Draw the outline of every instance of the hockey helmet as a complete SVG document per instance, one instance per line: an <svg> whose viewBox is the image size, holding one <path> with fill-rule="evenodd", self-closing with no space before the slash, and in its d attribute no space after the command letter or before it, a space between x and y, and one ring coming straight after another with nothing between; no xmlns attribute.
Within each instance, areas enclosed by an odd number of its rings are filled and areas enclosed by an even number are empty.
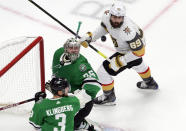
<svg viewBox="0 0 186 131"><path fill-rule="evenodd" d="M126 9L123 3L124 2L117 1L113 3L111 7L109 13L110 11L110 14L118 17L121 16L125 16L126 14Z"/></svg>
<svg viewBox="0 0 186 131"><path fill-rule="evenodd" d="M74 61L79 57L80 45L77 40L78 39L73 38L69 38L69 40L68 38L64 45L64 48L65 52L72 63Z"/></svg>
<svg viewBox="0 0 186 131"><path fill-rule="evenodd" d="M54 76L56 77L53 77L50 83L50 85L52 92L54 95L58 95L58 91L61 91L65 93L65 89L68 88L69 88L69 92L71 88L69 83L66 78L62 78L58 77Z"/></svg>

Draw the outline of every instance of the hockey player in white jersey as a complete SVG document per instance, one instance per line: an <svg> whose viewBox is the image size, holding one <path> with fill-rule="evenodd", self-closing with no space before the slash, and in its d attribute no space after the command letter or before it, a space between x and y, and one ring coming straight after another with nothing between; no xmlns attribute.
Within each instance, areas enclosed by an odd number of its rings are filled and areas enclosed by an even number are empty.
<svg viewBox="0 0 186 131"><path fill-rule="evenodd" d="M141 89L158 89L158 85L151 75L151 72L149 66L145 64L142 58L142 57L145 53L145 45L146 45L143 32L130 18L126 16L126 11L125 7L122 3L117 1L111 6L110 10L105 11L103 15L101 23L98 27L93 33L89 32L82 37L79 42L86 48L89 44L90 42L94 42L102 36L108 34L110 35L117 53L113 54L110 58L111 62L105 60L101 66L99 68L97 72L104 94L96 98L95 99L95 104L108 104L106 105L115 104L116 99L114 91L114 80L112 76L116 76L117 75L124 70L128 68L129 69L131 68L135 70L143 80L137 83L137 87Z"/></svg>

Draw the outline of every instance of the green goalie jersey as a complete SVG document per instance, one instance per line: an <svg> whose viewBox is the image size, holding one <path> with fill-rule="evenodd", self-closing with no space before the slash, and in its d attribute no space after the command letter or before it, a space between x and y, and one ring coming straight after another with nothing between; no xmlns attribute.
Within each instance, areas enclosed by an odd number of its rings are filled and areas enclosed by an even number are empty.
<svg viewBox="0 0 186 131"><path fill-rule="evenodd" d="M72 63L65 63L63 66L61 63L64 53L64 48L59 48L55 53L53 57L52 71L55 76L60 77L66 78L69 82L71 86L71 93L78 89L85 89L86 93L92 97L92 99L95 98L96 95L99 90L100 90L101 86L98 81L98 77L97 75L90 65L87 60L84 56L80 54L79 58L75 61Z"/></svg>
<svg viewBox="0 0 186 131"><path fill-rule="evenodd" d="M75 114L79 111L80 107L80 103L78 98L74 96L66 96L68 97L64 97L55 99L45 99L38 103L35 103L35 104L33 108L29 119L30 123L31 124L37 129L41 129L41 131L74 131L74 118Z"/></svg>

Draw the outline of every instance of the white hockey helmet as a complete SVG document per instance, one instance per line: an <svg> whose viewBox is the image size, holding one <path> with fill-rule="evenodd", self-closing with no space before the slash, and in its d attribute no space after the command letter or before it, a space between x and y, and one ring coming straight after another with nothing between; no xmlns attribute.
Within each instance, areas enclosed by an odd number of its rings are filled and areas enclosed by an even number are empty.
<svg viewBox="0 0 186 131"><path fill-rule="evenodd" d="M72 62L74 61L79 57L80 45L77 40L78 39L73 38L69 38L69 40L68 38L64 45L64 50L68 57ZM72 53L68 52L68 48L77 48L78 50L78 52L76 52Z"/></svg>
<svg viewBox="0 0 186 131"><path fill-rule="evenodd" d="M110 9L110 14L115 16L119 16L117 17L121 16L125 16L126 14L126 9L123 3L124 2L117 1L113 3Z"/></svg>

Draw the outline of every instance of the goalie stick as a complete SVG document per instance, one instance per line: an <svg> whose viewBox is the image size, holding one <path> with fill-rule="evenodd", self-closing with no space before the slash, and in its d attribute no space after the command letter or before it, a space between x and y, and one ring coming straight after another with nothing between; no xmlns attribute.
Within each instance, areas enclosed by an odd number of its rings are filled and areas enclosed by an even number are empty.
<svg viewBox="0 0 186 131"><path fill-rule="evenodd" d="M81 38L79 35L74 32L69 28L57 19L44 9L39 5L32 0L27 0L30 2L42 11L50 17L59 24L66 29L71 33L77 37L77 38ZM89 47L90 47L100 55L106 59L106 60L110 62L110 59L105 55L93 46L90 44L89 43Z"/></svg>

